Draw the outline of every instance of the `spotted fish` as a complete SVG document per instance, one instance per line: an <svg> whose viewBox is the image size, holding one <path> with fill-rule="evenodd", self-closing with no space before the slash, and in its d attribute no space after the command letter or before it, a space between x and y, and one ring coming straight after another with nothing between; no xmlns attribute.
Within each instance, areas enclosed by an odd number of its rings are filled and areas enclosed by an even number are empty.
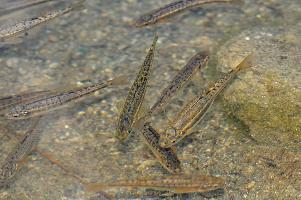
<svg viewBox="0 0 301 200"><path fill-rule="evenodd" d="M165 133L161 135L160 140L160 145L165 148L170 147L180 141L185 137L190 134L189 131L192 127L200 121L213 102L216 98L221 92L229 83L241 69L247 67L251 65L251 54L245 58L237 67L226 74L220 79L216 81L213 85L209 87L187 104L183 109L179 111L176 117L172 120L171 127Z"/></svg>
<svg viewBox="0 0 301 200"><path fill-rule="evenodd" d="M42 16L36 17L26 20L21 21L9 26L2 28L0 28L0 42L22 33L23 33L35 27L58 17L65 14L70 12L75 9L81 7L83 3L86 0L79 0L79 1L71 5L66 8L61 10L57 10L50 12L47 14Z"/></svg>
<svg viewBox="0 0 301 200"><path fill-rule="evenodd" d="M188 175L180 174L182 175L164 176L160 176L152 178L153 177L134 179L136 180L121 180L114 182L106 184L96 183L89 183L84 186L87 191L95 192L107 189L114 188L145 188L163 191L169 191L175 193L188 193L203 192L207 192L219 189L224 187L225 183L224 178L207 175L201 175L197 174L193 175Z"/></svg>
<svg viewBox="0 0 301 200"><path fill-rule="evenodd" d="M82 87L68 91L64 92L54 93L33 99L27 102L19 104L13 107L5 114L6 118L16 120L29 118L37 116L42 115L46 112L56 109L60 108L61 106L73 101L77 100L81 97L85 96L102 89L112 85L119 85L123 84L127 81L125 76L121 76L112 80L101 82L88 86Z"/></svg>
<svg viewBox="0 0 301 200"><path fill-rule="evenodd" d="M33 150L35 148L40 137L40 133L34 130L41 118L37 118L39 119L36 119L35 123L30 130L26 133L24 137L15 147L9 154L1 167L0 172L0 187L2 187L8 185L12 181L18 170L19 169L22 162Z"/></svg>
<svg viewBox="0 0 301 200"><path fill-rule="evenodd" d="M160 135L156 132L156 130L149 124L151 123L146 123L143 130L140 134L147 145L155 156L165 169L166 169L171 173L175 174L180 172L181 170L180 164L181 164L174 151L170 148L162 148L159 144Z"/></svg>
<svg viewBox="0 0 301 200"><path fill-rule="evenodd" d="M139 112L141 106L143 102L146 90L151 68L153 63L154 53L158 37L159 36L155 35L151 48L150 48L146 57L142 65L140 70L137 75L136 78L129 91L122 110L120 115L118 121L116 132L116 136L120 141L124 141L128 136L132 130L135 121Z"/></svg>
<svg viewBox="0 0 301 200"><path fill-rule="evenodd" d="M192 76L196 74L197 71L206 66L207 62L208 62L209 56L201 52L193 56L188 62L179 72L172 80L169 84L162 92L160 96L153 106L152 106L147 114L147 116L155 115L156 114L161 111L164 107L175 94L190 80L191 80Z"/></svg>
<svg viewBox="0 0 301 200"><path fill-rule="evenodd" d="M158 9L156 9L139 17L136 21L135 24L136 27L141 27L149 25L154 24L160 20L172 15L173 15L187 9L203 5L203 4L216 3L222 3L235 2L239 0L181 0L166 5Z"/></svg>

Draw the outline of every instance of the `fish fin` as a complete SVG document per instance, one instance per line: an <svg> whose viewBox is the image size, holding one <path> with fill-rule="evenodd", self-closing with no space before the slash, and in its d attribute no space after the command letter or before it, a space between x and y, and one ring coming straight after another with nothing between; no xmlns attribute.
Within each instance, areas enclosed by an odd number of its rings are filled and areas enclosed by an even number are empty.
<svg viewBox="0 0 301 200"><path fill-rule="evenodd" d="M132 130L133 132L138 133L142 131L144 127L144 125L146 122L146 118L145 116L138 119L138 120L134 122Z"/></svg>
<svg viewBox="0 0 301 200"><path fill-rule="evenodd" d="M171 197L175 195L175 193L171 191L166 191L161 194L159 195L162 197Z"/></svg>
<svg viewBox="0 0 301 200"><path fill-rule="evenodd" d="M73 10L80 10L84 8L84 6L85 0L79 0L76 2L71 4L70 6L72 9Z"/></svg>
<svg viewBox="0 0 301 200"><path fill-rule="evenodd" d="M129 83L128 76L124 75L122 76L120 76L115 78L111 80L112 85L127 85Z"/></svg>
<svg viewBox="0 0 301 200"><path fill-rule="evenodd" d="M19 171L20 170L22 166L28 162L29 160L28 156L27 156L23 158L19 161L18 160L16 167L17 165L16 170Z"/></svg>
<svg viewBox="0 0 301 200"><path fill-rule="evenodd" d="M123 107L125 103L125 100L118 100L115 104L115 105L117 109L118 114L120 114L122 111Z"/></svg>
<svg viewBox="0 0 301 200"><path fill-rule="evenodd" d="M143 102L139 110L138 116L138 120L140 118L144 118L142 117L146 118L147 116L146 117L147 114L150 109L150 107L149 103L148 103L144 101Z"/></svg>
<svg viewBox="0 0 301 200"><path fill-rule="evenodd" d="M10 45L19 44L23 42L24 41L23 37L19 35L14 35L16 36L12 36L1 40L0 43L3 45Z"/></svg>
<svg viewBox="0 0 301 200"><path fill-rule="evenodd" d="M229 0L228 3L232 3L238 5L243 5L244 4L244 0Z"/></svg>
<svg viewBox="0 0 301 200"><path fill-rule="evenodd" d="M249 54L239 63L235 69L238 71L243 69L246 68L251 67L253 65L252 62L253 61L255 57L254 53L251 53Z"/></svg>
<svg viewBox="0 0 301 200"><path fill-rule="evenodd" d="M106 189L108 187L104 184L98 183L88 183L84 184L84 189L89 192L96 192L101 191Z"/></svg>
<svg viewBox="0 0 301 200"><path fill-rule="evenodd" d="M166 115L166 119L168 124L166 128L164 130L165 133L168 128L171 128L176 129L171 125L173 124L171 119L169 117L166 112L166 109L163 110L165 117Z"/></svg>

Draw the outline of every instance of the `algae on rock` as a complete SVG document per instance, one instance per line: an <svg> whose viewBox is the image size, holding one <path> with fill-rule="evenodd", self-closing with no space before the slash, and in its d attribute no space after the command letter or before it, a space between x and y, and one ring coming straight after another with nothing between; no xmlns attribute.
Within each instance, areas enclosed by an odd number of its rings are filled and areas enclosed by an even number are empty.
<svg viewBox="0 0 301 200"><path fill-rule="evenodd" d="M238 74L239 80L235 80L224 93L224 101L225 109L232 115L248 126L250 135L258 142L268 145L279 146L301 151L301 34L300 25L300 26L276 28L258 28L246 30L223 45L218 53L218 70L225 71L229 70L229 67L234 67L243 57L252 51L256 55L253 61L253 67L242 71Z"/></svg>

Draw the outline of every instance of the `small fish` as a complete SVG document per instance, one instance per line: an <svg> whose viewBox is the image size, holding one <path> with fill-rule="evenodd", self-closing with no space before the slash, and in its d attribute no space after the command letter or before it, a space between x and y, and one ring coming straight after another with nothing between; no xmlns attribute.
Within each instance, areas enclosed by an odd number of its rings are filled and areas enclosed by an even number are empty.
<svg viewBox="0 0 301 200"><path fill-rule="evenodd" d="M175 193L188 193L203 192L207 192L222 188L224 187L225 183L224 179L220 177L216 177L207 175L186 175L183 174L179 175L167 176L163 176L152 178L144 178L133 180L122 180L111 183L106 184L96 183L89 183L84 186L87 191L96 192L102 190L113 188L119 188L123 187L128 188L148 188L156 190L165 191L169 191Z"/></svg>
<svg viewBox="0 0 301 200"><path fill-rule="evenodd" d="M200 52L193 56L188 62L179 72L173 79L169 84L163 91L158 99L154 105L152 106L147 114L147 116L152 116L150 115L156 114L161 111L164 106L168 103L172 96L178 92L192 77L196 72L205 66L206 66L207 62L208 62L209 56L204 54Z"/></svg>
<svg viewBox="0 0 301 200"><path fill-rule="evenodd" d="M42 115L46 111L48 111L59 108L63 105L76 100L82 97L90 94L94 92L112 85L118 85L126 83L126 78L123 76L111 80L94 84L89 86L81 87L80 88L64 92L50 94L41 98L32 99L31 101L24 103L19 104L11 108L5 115L7 119L16 119L14 120L30 118L36 116Z"/></svg>
<svg viewBox="0 0 301 200"><path fill-rule="evenodd" d="M141 131L141 135L143 139L152 152L162 165L165 169L166 169L171 173L176 174L174 173L179 173L181 170L180 164L181 164L174 151L170 148L162 148L159 144L159 142L160 136L152 126L148 123L146 123L142 132Z"/></svg>
<svg viewBox="0 0 301 200"><path fill-rule="evenodd" d="M5 28L0 29L0 41L4 41L14 36L27 31L37 26L56 18L57 17L65 14L68 13L73 10L82 6L82 5L85 0L81 0L76 3L73 4L66 8L61 10L57 10L50 12L46 15L41 16L32 18L28 20L24 20L12 25Z"/></svg>
<svg viewBox="0 0 301 200"><path fill-rule="evenodd" d="M147 86L148 81L150 74L150 70L152 66L156 44L158 37L159 36L155 35L152 45L144 61L138 74L137 75L135 80L130 89L122 110L120 115L118 121L116 132L116 136L119 140L124 141L128 136L132 130L133 125L136 119L139 112L141 106L143 102Z"/></svg>
<svg viewBox="0 0 301 200"><path fill-rule="evenodd" d="M40 118L38 118L35 122L35 123L31 128L25 135L24 137L15 147L9 154L5 160L0 170L0 187L7 185L11 182L13 178L16 174L20 167L21 166L19 166L22 162L33 150L36 146L38 142L40 134L40 133L34 131L37 125L40 120Z"/></svg>
<svg viewBox="0 0 301 200"><path fill-rule="evenodd" d="M20 94L3 97L0 98L0 110L2 110L20 103L23 103L42 96L50 92L48 91L33 91L35 92L22 93Z"/></svg>
<svg viewBox="0 0 301 200"><path fill-rule="evenodd" d="M160 140L160 145L165 148L170 147L180 141L189 134L189 129L190 129L201 120L204 115L218 95L229 83L241 69L250 66L251 62L252 54L248 55L237 67L229 72L222 78L217 81L211 86L209 87L199 95L196 97L181 110L177 115L172 122L171 127L165 133L161 135Z"/></svg>
<svg viewBox="0 0 301 200"><path fill-rule="evenodd" d="M18 2L8 2L8 3L6 6L5 4L1 7L0 8L0 16L2 16L19 10L26 9L30 7L45 3L50 1L52 0L39 0L35 1L31 1L22 3Z"/></svg>
<svg viewBox="0 0 301 200"><path fill-rule="evenodd" d="M174 2L164 6L158 9L156 9L148 13L141 16L136 20L135 25L137 27L141 27L156 23L158 21L162 19L180 12L186 9L203 5L203 4L214 3L225 3L237 1L238 0L179 0L181 1Z"/></svg>

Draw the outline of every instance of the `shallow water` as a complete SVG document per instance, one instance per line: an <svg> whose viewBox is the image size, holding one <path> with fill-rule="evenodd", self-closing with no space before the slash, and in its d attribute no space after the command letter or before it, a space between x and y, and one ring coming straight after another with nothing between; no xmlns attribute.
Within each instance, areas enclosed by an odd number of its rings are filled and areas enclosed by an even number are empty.
<svg viewBox="0 0 301 200"><path fill-rule="evenodd" d="M175 147L182 164L183 170L187 173L201 173L224 177L227 181L224 190L203 194L197 193L164 197L162 192L140 189L131 191L124 189L112 190L97 194L86 192L80 182L70 174L75 174L90 182L108 182L113 180L152 175L169 174L157 162L140 138L133 134L125 144L120 144L114 136L119 103L125 99L129 85L103 90L81 101L51 113L42 118L36 130L41 132L41 140L38 145L39 151L47 152L60 162L69 173L36 152L32 153L13 183L9 187L0 190L0 199L104 199L111 196L120 199L142 198L159 199L301 199L301 150L258 143L249 135L249 127L230 113L222 92L203 120L194 128L198 133L189 136ZM2 96L40 89L67 88L82 85L82 80L105 80L125 74L130 76L130 80L134 79L151 44L155 31L159 36L155 60L145 101L148 107L155 101L163 87L167 86L168 82L195 53L205 50L211 56L208 66L173 100L166 110L166 114L170 117L189 99L200 92L208 83L220 77L219 58L221 47L244 31L260 27L281 27L288 36L292 31L288 27L300 27L301 14L301 2L297 0L286 2L279 0L244 0L244 5L213 4L189 10L163 21L156 25L143 28L134 28L131 23L140 15L172 1L123 0L90 0L85 3L85 8L65 15L32 32L19 43L2 45L0 51L0 91ZM0 142L1 162L16 143L15 139L8 137L15 132L21 136L31 125L33 120L11 121L1 117ZM42 6L37 9L8 16L9 20L0 18L3 24L46 9ZM301 37L294 32L290 45L300 49ZM163 112L160 119L153 119L157 126L163 128L167 121ZM300 99L296 98L295 103L300 105ZM296 88L296 96L301 89Z"/></svg>

